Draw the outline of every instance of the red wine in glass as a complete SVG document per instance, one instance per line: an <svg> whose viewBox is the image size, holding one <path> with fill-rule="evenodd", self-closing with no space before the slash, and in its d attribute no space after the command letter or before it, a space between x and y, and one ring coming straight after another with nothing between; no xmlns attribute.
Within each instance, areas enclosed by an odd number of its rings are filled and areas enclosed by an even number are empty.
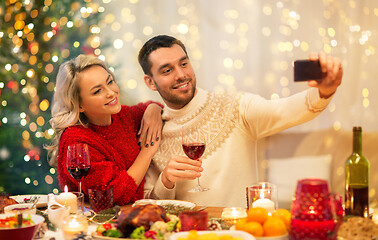
<svg viewBox="0 0 378 240"><path fill-rule="evenodd" d="M183 148L184 151L187 156L192 159L195 160L199 159L203 154L205 150L205 143L189 143L187 144L182 144Z"/></svg>
<svg viewBox="0 0 378 240"><path fill-rule="evenodd" d="M200 158L203 154L205 150L206 143L204 135L200 135L198 131L198 129L184 128L183 126L182 131L182 145L184 153L190 158L194 160L199 160ZM189 190L189 192L200 192L209 190L209 188L205 188L200 185L199 177L198 179L197 177L197 186L194 188Z"/></svg>
<svg viewBox="0 0 378 240"><path fill-rule="evenodd" d="M83 166L71 166L73 167L68 166L68 171L73 178L77 180L80 180L86 176L89 172L90 168L90 166L85 166L85 165Z"/></svg>
<svg viewBox="0 0 378 240"><path fill-rule="evenodd" d="M68 171L73 178L79 181L79 192L81 192L81 183L84 177L89 173L90 167L90 159L88 145L83 143L76 143L78 144L73 144L68 146L67 153L67 167Z"/></svg>

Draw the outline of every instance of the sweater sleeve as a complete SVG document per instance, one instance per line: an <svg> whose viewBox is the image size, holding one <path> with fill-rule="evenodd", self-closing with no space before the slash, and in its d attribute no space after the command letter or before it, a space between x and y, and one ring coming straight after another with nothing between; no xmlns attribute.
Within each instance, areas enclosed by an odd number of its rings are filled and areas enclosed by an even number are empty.
<svg viewBox="0 0 378 240"><path fill-rule="evenodd" d="M144 191L144 198L159 199L175 199L176 184L174 188L170 189L166 188L162 182L161 177L161 173L159 169L155 164L153 161L152 161L146 174L145 180L146 179Z"/></svg>
<svg viewBox="0 0 378 240"><path fill-rule="evenodd" d="M117 161L116 156L113 155L99 143L97 142L95 138L91 138L82 131L72 131L64 133L61 138L58 162L59 184L62 190L65 184L67 185L70 191L78 190L78 181L74 179L69 173L66 166L67 157L67 149L68 145L76 143L84 143L88 144L90 154L91 168L88 175L82 179L82 190L85 195L88 196L88 189L93 186L98 185L108 185L113 187L113 194L114 204L119 205L124 205L132 201L134 201L143 197L144 181L138 186L136 184L133 178L127 174L127 170L120 170L116 163Z"/></svg>
<svg viewBox="0 0 378 240"><path fill-rule="evenodd" d="M314 88L311 88L307 90L293 95L289 97L276 100L267 100L259 96L251 94L244 94L242 98L239 110L240 118L244 125L249 129L251 134L257 139L271 135L286 129L306 122L318 116L327 106L331 100L331 97L327 99L320 98L318 89Z"/></svg>

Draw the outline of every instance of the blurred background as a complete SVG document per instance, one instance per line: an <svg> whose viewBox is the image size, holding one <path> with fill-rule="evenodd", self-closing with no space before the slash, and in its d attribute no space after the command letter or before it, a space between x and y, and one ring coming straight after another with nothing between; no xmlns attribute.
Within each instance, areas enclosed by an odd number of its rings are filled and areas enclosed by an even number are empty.
<svg viewBox="0 0 378 240"><path fill-rule="evenodd" d="M307 88L307 83L293 83L293 60L306 59L309 53L323 51L342 60L344 68L343 82L326 111L313 121L286 131L293 132L305 132L326 129L351 131L353 125L361 125L364 131L377 131L378 77L378 38L377 34L378 2L374 0L322 0L316 1L294 0L239 0L235 1L217 0L70 0L59 1L45 0L1 0L0 10L0 192L16 194L58 192L56 170L48 165L46 152L42 146L48 144L54 133L49 124L52 97L55 85L55 77L60 64L82 53L95 55L104 60L115 72L122 94L122 103L130 105L151 99L162 101L157 93L150 90L144 85L142 72L137 61L137 54L143 43L155 35L164 34L175 36L185 44L196 73L198 86L207 90L229 92L247 91L258 94L268 99L283 98Z"/></svg>

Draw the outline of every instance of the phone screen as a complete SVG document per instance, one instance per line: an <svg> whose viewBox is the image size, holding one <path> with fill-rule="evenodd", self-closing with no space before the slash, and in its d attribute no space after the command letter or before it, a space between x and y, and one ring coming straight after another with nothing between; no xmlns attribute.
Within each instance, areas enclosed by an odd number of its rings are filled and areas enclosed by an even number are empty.
<svg viewBox="0 0 378 240"><path fill-rule="evenodd" d="M294 63L294 81L302 81L317 80L321 80L323 75L323 74L321 70L320 64L318 60L314 61L308 60L296 60Z"/></svg>

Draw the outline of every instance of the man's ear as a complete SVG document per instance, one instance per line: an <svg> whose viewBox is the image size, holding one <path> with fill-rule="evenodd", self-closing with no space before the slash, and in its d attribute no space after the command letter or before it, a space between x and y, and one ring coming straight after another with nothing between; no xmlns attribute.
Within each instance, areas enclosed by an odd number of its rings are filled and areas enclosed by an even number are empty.
<svg viewBox="0 0 378 240"><path fill-rule="evenodd" d="M147 86L149 88L154 91L158 91L157 90L155 83L152 78L152 77L146 74L145 76L144 74L144 79L145 83Z"/></svg>

